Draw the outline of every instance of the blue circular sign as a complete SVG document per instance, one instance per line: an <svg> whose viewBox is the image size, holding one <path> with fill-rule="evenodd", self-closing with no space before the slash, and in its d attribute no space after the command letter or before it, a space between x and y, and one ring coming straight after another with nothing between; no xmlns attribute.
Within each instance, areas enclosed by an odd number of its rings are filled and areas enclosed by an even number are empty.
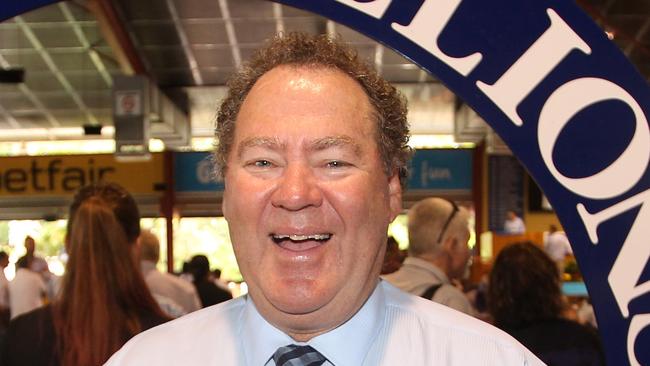
<svg viewBox="0 0 650 366"><path fill-rule="evenodd" d="M569 237L594 305L608 361L612 365L637 365L650 363L650 340L650 176L648 168L650 160L650 133L647 116L650 109L650 89L631 64L597 25L572 2L545 0L435 0L408 2L393 0L360 1L348 0L280 0L277 2L311 11L352 28L396 50L438 78L482 116L507 144L547 195Z"/></svg>

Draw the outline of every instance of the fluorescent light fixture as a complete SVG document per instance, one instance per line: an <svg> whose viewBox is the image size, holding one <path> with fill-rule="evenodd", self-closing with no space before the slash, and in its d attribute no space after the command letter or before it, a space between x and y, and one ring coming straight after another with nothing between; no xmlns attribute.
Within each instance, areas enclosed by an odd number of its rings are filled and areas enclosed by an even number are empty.
<svg viewBox="0 0 650 366"><path fill-rule="evenodd" d="M418 135L412 135L409 141L409 146L416 149L439 148L471 148L475 147L475 143L460 143L456 142L453 135L445 134L436 134L430 135L420 134Z"/></svg>

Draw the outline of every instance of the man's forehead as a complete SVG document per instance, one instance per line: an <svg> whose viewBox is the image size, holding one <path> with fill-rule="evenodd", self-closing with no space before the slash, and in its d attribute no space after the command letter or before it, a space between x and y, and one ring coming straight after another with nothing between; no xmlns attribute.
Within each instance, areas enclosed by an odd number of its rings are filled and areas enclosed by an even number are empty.
<svg viewBox="0 0 650 366"><path fill-rule="evenodd" d="M310 139L302 139L300 148L309 152L315 152L325 150L331 148L339 148L348 149L354 154L359 156L363 153L361 145L359 141L352 137L347 135L335 135L331 136L326 136ZM242 140L237 149L240 156L248 149L253 148L262 148L277 151L285 151L287 148L287 142L276 136L252 136Z"/></svg>
<svg viewBox="0 0 650 366"><path fill-rule="evenodd" d="M320 64L281 64L270 69L262 74L253 84L251 89L255 88L261 84L263 84L275 76L282 75L281 81L285 81L287 86L294 90L299 91L303 90L318 91L322 89L323 85L321 84L322 78L330 76L339 77L343 80L350 82L359 86L361 92L367 97L367 93L355 79L339 68L332 66Z"/></svg>

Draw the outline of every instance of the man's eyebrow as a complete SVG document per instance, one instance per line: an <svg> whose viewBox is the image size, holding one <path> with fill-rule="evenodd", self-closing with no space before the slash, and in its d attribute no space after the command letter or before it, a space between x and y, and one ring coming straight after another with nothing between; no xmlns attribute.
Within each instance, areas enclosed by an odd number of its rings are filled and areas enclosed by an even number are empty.
<svg viewBox="0 0 650 366"><path fill-rule="evenodd" d="M338 136L328 136L321 138L315 140L309 143L308 149L314 151L321 151L329 148L336 147L342 147L351 149L354 154L358 156L362 156L362 150L360 145L354 139L349 136L345 135Z"/></svg>
<svg viewBox="0 0 650 366"><path fill-rule="evenodd" d="M268 149L276 151L280 151L284 149L285 145L279 139L275 137L252 137L246 139L240 143L237 152L238 156L241 157L245 150L250 148L259 147Z"/></svg>
<svg viewBox="0 0 650 366"><path fill-rule="evenodd" d="M316 139L308 143L306 148L310 151L320 151L335 147L341 147L350 149L356 156L362 156L362 148L352 137L345 135L340 135L338 136L328 136ZM275 151L282 151L286 149L286 144L282 142L276 137L253 137L246 139L240 143L237 152L238 156L241 157L246 149L258 147Z"/></svg>

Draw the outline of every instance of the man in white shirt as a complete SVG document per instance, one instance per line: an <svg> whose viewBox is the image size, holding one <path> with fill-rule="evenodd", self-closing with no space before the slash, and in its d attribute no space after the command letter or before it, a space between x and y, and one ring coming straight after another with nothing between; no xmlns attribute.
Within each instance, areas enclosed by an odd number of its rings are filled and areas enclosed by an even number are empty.
<svg viewBox="0 0 650 366"><path fill-rule="evenodd" d="M143 230L138 240L140 261L144 279L148 286L152 294L163 297L180 306L184 313L189 313L201 308L201 304L195 287L191 284L171 274L158 271L156 265L159 260L160 254L160 244L158 239L154 234L147 230Z"/></svg>
<svg viewBox="0 0 650 366"><path fill-rule="evenodd" d="M47 263L45 259L36 255L35 252L36 244L34 239L30 236L26 236L24 240L24 246L26 250L26 256L31 258L30 263L30 269L35 272L41 274L47 282L47 277L51 274Z"/></svg>
<svg viewBox="0 0 650 366"><path fill-rule="evenodd" d="M31 259L24 255L16 264L17 270L14 278L9 284L9 299L11 315L11 319L35 309L43 305L46 294L47 288L42 276L30 269L31 263Z"/></svg>
<svg viewBox="0 0 650 366"><path fill-rule="evenodd" d="M558 231L557 226L553 225L550 225L548 234L544 243L544 250L557 265L561 277L564 272L565 257L573 253L569 240L564 232Z"/></svg>
<svg viewBox="0 0 650 366"><path fill-rule="evenodd" d="M399 270L382 278L399 288L410 293L427 298L470 315L474 315L475 311L464 293L452 284L450 280L461 279L466 272L468 263L471 255L468 245L469 233L468 213L466 209L458 206L453 202L439 198L427 198L416 203L408 213L409 255Z"/></svg>
<svg viewBox="0 0 650 366"><path fill-rule="evenodd" d="M506 214L506 219L504 223L504 232L507 234L523 234L526 232L526 228L523 219L517 215L514 211L508 211Z"/></svg>
<svg viewBox="0 0 650 366"><path fill-rule="evenodd" d="M401 210L402 185L406 183L409 152L405 102L397 92L339 42L326 37L289 34L276 38L230 81L230 91L221 106L217 120L217 147L214 158L225 182L222 207L240 269L248 285L249 294L191 314L136 336L108 361L107 365L302 365L371 366L404 364L417 365L541 365L540 361L510 336L480 321L427 300L404 293L379 279L386 245L388 225Z"/></svg>

